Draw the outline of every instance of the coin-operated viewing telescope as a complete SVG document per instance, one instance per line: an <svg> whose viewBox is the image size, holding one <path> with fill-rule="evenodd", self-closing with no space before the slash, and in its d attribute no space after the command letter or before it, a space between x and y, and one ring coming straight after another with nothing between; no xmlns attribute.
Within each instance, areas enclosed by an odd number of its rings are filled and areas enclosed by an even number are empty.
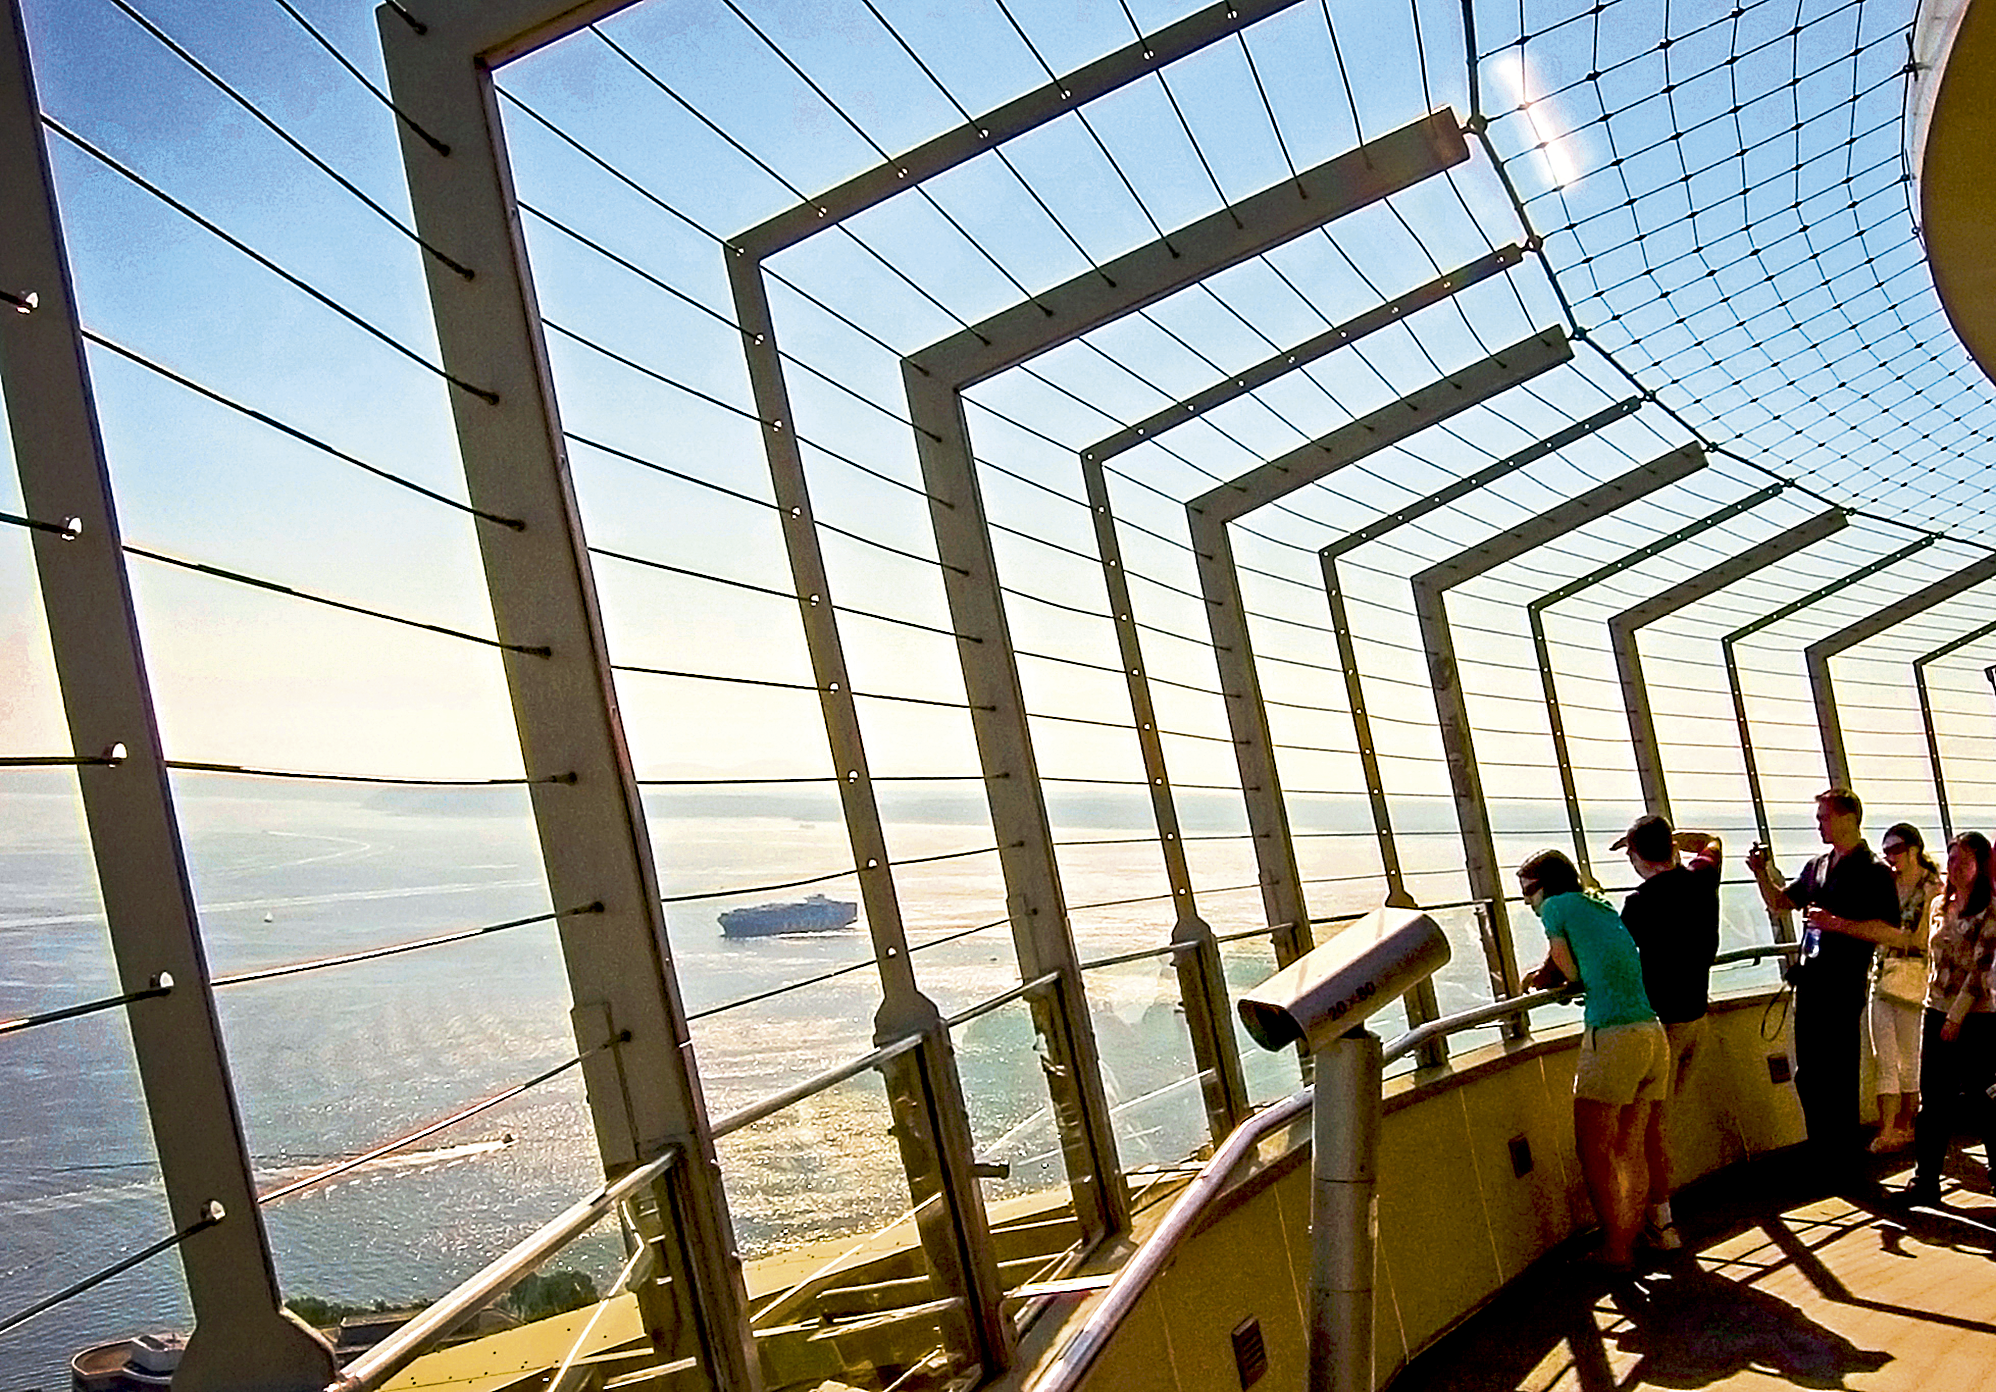
<svg viewBox="0 0 1996 1392"><path fill-rule="evenodd" d="M1237 1004L1241 1019L1255 1041L1272 1052L1300 1042L1309 1049L1314 1064L1311 1305L1309 1392L1373 1392L1373 1277L1376 1236L1375 1202L1383 1065L1381 1040L1363 1028L1365 1021L1449 962L1450 947L1436 922L1417 910L1385 907L1366 916L1244 995Z"/></svg>
<svg viewBox="0 0 1996 1392"><path fill-rule="evenodd" d="M1416 910L1383 908L1366 916L1240 998L1237 1009L1248 1032L1263 1048L1274 1051L1303 1040L1312 1052L1362 1025L1367 1019L1447 963L1451 951L1441 930L1429 916Z"/></svg>

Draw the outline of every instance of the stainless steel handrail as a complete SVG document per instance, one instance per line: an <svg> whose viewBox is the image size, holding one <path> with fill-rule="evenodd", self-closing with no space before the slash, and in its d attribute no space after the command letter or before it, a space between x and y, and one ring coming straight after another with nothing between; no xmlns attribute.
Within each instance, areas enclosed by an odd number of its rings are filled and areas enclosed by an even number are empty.
<svg viewBox="0 0 1996 1392"><path fill-rule="evenodd" d="M920 1046L923 1036L909 1034L880 1047L860 1058L817 1074L779 1092L712 1122L711 1133L717 1139L760 1121L787 1107L869 1070Z"/></svg>
<svg viewBox="0 0 1996 1392"><path fill-rule="evenodd" d="M593 1195L576 1203L349 1364L325 1392L374 1392L463 1321L519 1283L541 1263L638 1190L658 1179L679 1160L676 1148L626 1174Z"/></svg>
<svg viewBox="0 0 1996 1392"><path fill-rule="evenodd" d="M1573 987L1567 986L1527 993L1428 1022L1398 1037L1383 1048L1383 1062L1390 1063L1412 1052L1427 1042L1507 1018L1540 1006L1580 999L1581 993Z"/></svg>
<svg viewBox="0 0 1996 1392"><path fill-rule="evenodd" d="M1257 1113L1230 1134L1177 1200L1148 1241L1140 1247L1075 1334L1046 1369L1029 1386L1027 1392L1067 1392L1076 1385L1113 1336L1157 1273L1170 1261L1176 1247L1215 1196L1219 1194L1237 1168L1264 1138L1310 1112L1314 1092L1307 1088Z"/></svg>
<svg viewBox="0 0 1996 1392"><path fill-rule="evenodd" d="M1046 1368L1027 1386L1027 1392L1071 1392L1102 1352L1156 1275L1171 1261L1177 1247L1232 1178L1239 1166L1268 1137L1311 1111L1315 1090L1308 1087L1261 1111L1237 1128L1198 1172L1152 1234L1120 1272L1077 1331ZM1583 994L1571 986L1532 992L1446 1016L1408 1031L1384 1047L1383 1060L1387 1063L1412 1053L1423 1044L1543 1006L1578 1001ZM1797 945L1773 943L1724 952L1714 958L1714 966L1795 953Z"/></svg>
<svg viewBox="0 0 1996 1392"><path fill-rule="evenodd" d="M1386 1045L1383 1051L1384 1062L1391 1063L1435 1039L1507 1018L1522 1009L1528 1010L1543 1005L1575 1002L1584 998L1584 991L1572 986L1563 986L1525 994L1437 1019L1407 1032ZM1755 962L1770 956L1792 955L1799 949L1797 944L1772 943L1729 950L1714 957L1713 967L1743 962Z"/></svg>

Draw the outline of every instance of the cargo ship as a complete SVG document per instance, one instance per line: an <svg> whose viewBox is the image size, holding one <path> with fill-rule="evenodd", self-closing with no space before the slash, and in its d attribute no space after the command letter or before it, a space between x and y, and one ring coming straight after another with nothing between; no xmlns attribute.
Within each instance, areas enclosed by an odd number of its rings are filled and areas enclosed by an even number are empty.
<svg viewBox="0 0 1996 1392"><path fill-rule="evenodd" d="M855 902L833 900L821 894L815 894L799 901L766 904L725 911L717 917L724 937L740 939L836 931L851 927L858 919L858 906Z"/></svg>

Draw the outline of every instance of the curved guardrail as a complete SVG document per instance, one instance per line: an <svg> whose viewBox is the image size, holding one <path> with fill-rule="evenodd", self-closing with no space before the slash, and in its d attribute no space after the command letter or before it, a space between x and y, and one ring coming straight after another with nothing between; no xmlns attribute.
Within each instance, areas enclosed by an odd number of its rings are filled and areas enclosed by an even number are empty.
<svg viewBox="0 0 1996 1392"><path fill-rule="evenodd" d="M373 1392L437 1344L466 1319L493 1302L534 1271L544 1261L644 1187L661 1179L679 1160L679 1151L670 1150L574 1204L347 1366L325 1392Z"/></svg>
<svg viewBox="0 0 1996 1392"><path fill-rule="evenodd" d="M1193 1178L1156 1229L1109 1286L1098 1303L1046 1370L1028 1385L1027 1392L1073 1392L1157 1276L1170 1263L1180 1242L1197 1227L1211 1204L1223 1193L1243 1162L1267 1139L1311 1111L1315 1089L1307 1087L1264 1109L1233 1132ZM1575 1002L1585 995L1573 987L1536 991L1434 1020L1406 1032L1386 1045L1382 1055L1387 1064L1413 1053L1424 1043L1486 1025L1541 1006ZM1715 958L1714 967L1794 954L1797 945L1776 943L1727 951Z"/></svg>

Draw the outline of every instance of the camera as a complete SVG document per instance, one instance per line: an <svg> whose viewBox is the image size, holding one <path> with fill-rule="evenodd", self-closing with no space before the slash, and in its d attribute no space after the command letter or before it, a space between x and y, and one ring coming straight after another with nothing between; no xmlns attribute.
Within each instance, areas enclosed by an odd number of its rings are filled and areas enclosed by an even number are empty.
<svg viewBox="0 0 1996 1392"><path fill-rule="evenodd" d="M1303 1040L1312 1053L1363 1024L1365 1020L1448 962L1451 950L1440 928L1428 915L1417 910L1390 907L1377 909L1241 997L1237 1007L1246 1030L1263 1048L1274 1051Z"/></svg>

